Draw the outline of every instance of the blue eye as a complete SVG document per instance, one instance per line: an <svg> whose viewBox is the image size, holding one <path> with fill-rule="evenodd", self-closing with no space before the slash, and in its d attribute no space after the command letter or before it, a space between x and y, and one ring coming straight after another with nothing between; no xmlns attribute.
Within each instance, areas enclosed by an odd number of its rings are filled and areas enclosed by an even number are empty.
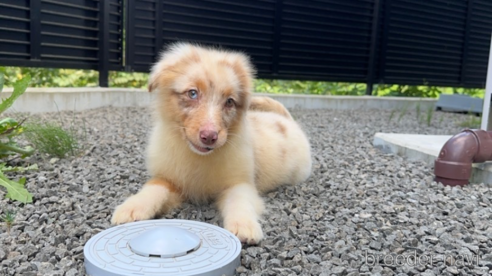
<svg viewBox="0 0 492 276"><path fill-rule="evenodd" d="M192 89L188 91L188 96L192 99L196 99L198 97L198 93L197 90Z"/></svg>

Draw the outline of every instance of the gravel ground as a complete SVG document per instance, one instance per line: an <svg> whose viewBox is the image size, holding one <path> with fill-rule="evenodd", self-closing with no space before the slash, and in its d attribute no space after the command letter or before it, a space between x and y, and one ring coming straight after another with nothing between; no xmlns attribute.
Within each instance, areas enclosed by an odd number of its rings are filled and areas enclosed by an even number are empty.
<svg viewBox="0 0 492 276"><path fill-rule="evenodd" d="M314 159L314 172L306 182L294 187L283 187L264 196L268 213L264 223L265 240L257 246L244 246L241 255L242 265L236 270L239 275L488 275L492 267L492 222L491 218L492 193L489 187L482 184L475 184L460 188L449 188L433 182L433 168L419 162L410 162L398 156L384 154L371 146L375 132L388 132L434 134L455 134L462 129L457 123L469 120L469 116L445 113L434 113L431 127L417 121L414 111L401 118L398 112L378 111L293 110L293 115L304 126L311 140ZM84 275L83 246L91 237L110 226L109 220L114 207L139 189L148 176L145 170L143 153L150 124L149 110L141 108L103 108L74 114L79 127L83 119L87 121L85 149L81 156L57 160L37 154L26 161L40 165L39 171L22 174L27 177L26 187L34 194L35 202L24 206L4 199L0 201L0 210L17 209L16 219L9 234L5 225L0 225L0 275ZM216 210L209 207L186 204L165 217L203 221L221 226ZM43 114L43 118L58 119L60 114ZM70 120L73 113L65 112L62 117Z"/></svg>

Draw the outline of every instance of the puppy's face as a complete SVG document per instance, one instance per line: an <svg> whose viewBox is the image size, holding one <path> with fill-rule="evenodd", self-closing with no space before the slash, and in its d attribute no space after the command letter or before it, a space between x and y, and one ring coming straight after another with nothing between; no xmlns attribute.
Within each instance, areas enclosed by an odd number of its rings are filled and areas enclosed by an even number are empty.
<svg viewBox="0 0 492 276"><path fill-rule="evenodd" d="M249 107L249 97L251 86L253 70L247 58L241 54L208 49L186 44L176 44L164 53L160 62L155 65L152 71L149 84L149 91L158 89L160 105L159 109L162 119L173 122L177 125L176 131L181 133L182 138L186 140L190 149L197 154L205 155L222 146L226 143L228 138L241 121L244 111Z"/></svg>

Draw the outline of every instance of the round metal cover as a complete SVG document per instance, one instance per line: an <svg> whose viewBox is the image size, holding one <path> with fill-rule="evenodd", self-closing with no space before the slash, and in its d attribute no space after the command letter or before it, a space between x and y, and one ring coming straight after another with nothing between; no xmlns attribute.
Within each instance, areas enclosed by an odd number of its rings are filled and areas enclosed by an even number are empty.
<svg viewBox="0 0 492 276"><path fill-rule="evenodd" d="M86 273L91 276L118 276L175 275L180 276L203 275L207 276L226 275L235 275L235 270L240 264L241 243L233 234L222 228L207 223L183 220L152 220L129 223L113 227L99 233L90 239L86 244L84 248L85 265ZM184 251L185 255L170 257L166 254L155 254L150 252L167 252L163 251L147 250L145 246L143 251L133 248L144 244L131 245L145 239L146 233L155 238L154 243L150 240L149 248L158 244L158 239L167 238L183 240L181 234L192 241L187 248L193 243L193 237L199 237L198 247ZM184 248L173 248L171 255L183 253ZM161 235L170 230L172 235L161 237ZM161 243L168 244L174 243L169 241Z"/></svg>
<svg viewBox="0 0 492 276"><path fill-rule="evenodd" d="M178 227L168 226L157 227L140 234L131 240L129 242L130 249L135 253L143 256L150 257L148 256L165 258L183 256L198 248L200 245L200 239L196 234Z"/></svg>

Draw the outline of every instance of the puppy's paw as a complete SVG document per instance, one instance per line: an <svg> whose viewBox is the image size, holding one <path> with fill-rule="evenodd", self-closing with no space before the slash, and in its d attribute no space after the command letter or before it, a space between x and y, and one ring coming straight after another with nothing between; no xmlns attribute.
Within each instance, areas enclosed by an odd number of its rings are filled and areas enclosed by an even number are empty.
<svg viewBox="0 0 492 276"><path fill-rule="evenodd" d="M156 209L143 198L139 197L138 195L134 195L126 200L126 201L117 207L114 212L111 221L112 225L117 225L125 223L149 219L153 218L156 214Z"/></svg>
<svg viewBox="0 0 492 276"><path fill-rule="evenodd" d="M238 237L239 240L243 243L252 244L256 244L260 242L263 238L263 232L261 226L257 220L247 218L249 219L232 219L224 221L224 228L226 229Z"/></svg>

